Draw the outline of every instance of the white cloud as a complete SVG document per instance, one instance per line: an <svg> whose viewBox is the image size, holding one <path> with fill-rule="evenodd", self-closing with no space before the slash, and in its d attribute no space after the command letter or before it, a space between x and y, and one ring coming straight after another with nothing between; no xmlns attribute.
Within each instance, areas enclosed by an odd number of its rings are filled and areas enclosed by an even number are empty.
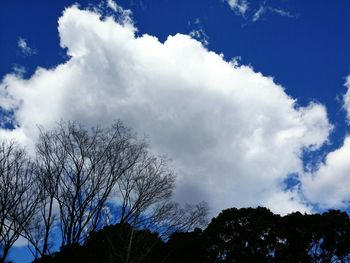
<svg viewBox="0 0 350 263"><path fill-rule="evenodd" d="M255 22L259 20L267 13L271 13L276 14L283 17L294 18L298 17L297 16L288 11L279 8L275 8L264 4L265 5L261 5L258 10L255 11L252 17L252 22Z"/></svg>
<svg viewBox="0 0 350 263"><path fill-rule="evenodd" d="M308 204L305 203L305 200L302 199L301 194L298 190L294 189L293 189L282 192L282 190L270 195L270 197L265 200L263 200L262 204L267 207L271 208L272 211L276 211L279 213L284 215L289 213L292 211L305 211L309 212L312 211L311 207L308 207ZM283 204L285 205L280 205Z"/></svg>
<svg viewBox="0 0 350 263"><path fill-rule="evenodd" d="M288 11L278 8L274 8L269 6L268 8L270 11L271 12L279 15L283 17L293 18L297 17L297 16Z"/></svg>
<svg viewBox="0 0 350 263"><path fill-rule="evenodd" d="M252 6L250 4L247 0L225 0L230 7L237 14L244 17L245 19L250 20L253 22L256 22L262 18L262 17L268 13L271 13L279 15L279 16L293 18L297 17L297 16L288 11L285 10L280 8L276 8L266 4L266 1L260 1L259 0L260 4L259 8L255 8Z"/></svg>
<svg viewBox="0 0 350 263"><path fill-rule="evenodd" d="M193 23L189 22L189 26L191 26L192 24L196 27L188 34L193 38L196 39L201 42L204 46L208 46L209 42L209 37L206 33L199 18L196 18Z"/></svg>
<svg viewBox="0 0 350 263"><path fill-rule="evenodd" d="M254 13L252 17L252 21L255 22L259 20L262 16L262 15L266 13L266 9L265 6L261 5L258 10Z"/></svg>
<svg viewBox="0 0 350 263"><path fill-rule="evenodd" d="M113 0L107 0L106 5L107 3L107 7L111 9L114 13L116 18L117 18L118 22L124 24L128 24L132 25L133 24L132 15L132 11L128 9L125 9L120 6ZM102 6L102 10L95 10L98 12L102 12L103 8ZM105 4L105 2L101 2L101 5ZM110 12L107 12L107 14L110 14Z"/></svg>
<svg viewBox="0 0 350 263"><path fill-rule="evenodd" d="M230 6L231 10L232 10L241 15L244 16L244 15L247 11L249 9L248 2L247 0L223 0L226 1L229 6Z"/></svg>
<svg viewBox="0 0 350 263"><path fill-rule="evenodd" d="M102 21L94 11L80 10L75 6L66 9L59 21L60 45L67 48L70 60L52 69L39 68L32 77L26 80L15 74L6 75L0 86L0 104L7 110L13 110L18 127L12 131L0 129L0 138L14 137L25 143L31 142L37 135L37 124L50 128L61 118L81 121L87 125L103 124L107 125L116 119L120 119L141 134L148 134L154 151L170 156L178 173L176 199L183 202L207 200L215 213L226 207L266 205L276 212L285 213L295 210L308 211L309 207L305 205L297 190L285 192L283 182L290 173L302 172L302 161L300 157L303 149L316 149L325 142L331 129L325 109L322 105L313 103L303 108L270 78L254 71L251 67L224 61L223 56L207 50L201 43L187 35L178 34L170 37L163 43L153 36L145 35L136 38L132 21L121 24L108 17Z"/></svg>
<svg viewBox="0 0 350 263"><path fill-rule="evenodd" d="M334 208L346 208L349 206L350 198L350 152L350 136L347 135L342 146L335 150L327 154L324 162L320 164L316 172L305 174L302 178L302 186L304 194L307 199L323 208L333 207ZM343 98L344 102L343 108L346 110L348 122L350 119L350 74L347 78L345 85L348 89Z"/></svg>
<svg viewBox="0 0 350 263"><path fill-rule="evenodd" d="M12 67L12 69L15 75L16 74L22 76L26 73L26 68L23 66L16 64Z"/></svg>
<svg viewBox="0 0 350 263"><path fill-rule="evenodd" d="M204 29L201 28L201 29L192 30L189 34L192 38L196 39L201 42L204 46L207 46L209 44L208 37L204 30Z"/></svg>
<svg viewBox="0 0 350 263"><path fill-rule="evenodd" d="M344 96L343 99L344 99L344 103L343 107L346 111L347 115L347 119L350 124L350 75L349 75L346 80L345 86L347 87L347 91Z"/></svg>
<svg viewBox="0 0 350 263"><path fill-rule="evenodd" d="M328 154L324 163L322 163L317 171L312 174L306 174L302 179L302 183L303 191L307 199L323 208L344 208L348 207L350 199L350 157L350 137L348 136L344 139L344 144L338 149Z"/></svg>
<svg viewBox="0 0 350 263"><path fill-rule="evenodd" d="M107 4L109 8L110 7L113 11L117 11L118 9L118 7L121 8L117 5L117 3L112 0L107 0Z"/></svg>
<svg viewBox="0 0 350 263"><path fill-rule="evenodd" d="M25 39L21 37L18 38L18 42L17 44L20 50L23 55L28 56L32 55L37 54L37 51L36 50L31 48L32 47L29 47Z"/></svg>

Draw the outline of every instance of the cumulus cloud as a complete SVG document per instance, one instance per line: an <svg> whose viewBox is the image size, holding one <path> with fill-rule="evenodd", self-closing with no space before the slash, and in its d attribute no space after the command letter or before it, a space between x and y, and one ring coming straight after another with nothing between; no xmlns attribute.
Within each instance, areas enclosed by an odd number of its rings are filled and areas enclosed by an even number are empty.
<svg viewBox="0 0 350 263"><path fill-rule="evenodd" d="M32 55L37 54L37 51L34 49L28 46L28 45L25 39L21 37L18 38L18 44L17 42L18 47L23 55L28 56Z"/></svg>
<svg viewBox="0 0 350 263"><path fill-rule="evenodd" d="M328 153L323 163L321 163L316 171L312 173L306 173L302 178L302 188L306 198L311 202L316 204L323 208L327 208L331 207L336 208L346 208L349 206L350 198L350 152L350 136L347 135L342 146L332 152ZM347 91L344 96L344 104L343 106L347 114L348 122L350 119L350 76L348 76L345 85L347 87Z"/></svg>
<svg viewBox="0 0 350 263"><path fill-rule="evenodd" d="M102 19L98 13L73 6L66 9L59 19L58 27L61 48L67 48L70 60L51 69L40 68L27 80L16 74L7 74L0 85L0 104L5 111L12 111L16 125L14 130L0 129L0 138L14 137L23 143L30 144L38 135L37 124L50 128L60 119L78 120L87 125L103 124L107 125L119 118L140 134L147 134L154 151L168 155L172 160L178 176L175 198L181 202L209 201L213 214L226 207L266 205L275 212L310 211L297 189L285 191L284 180L292 173L302 172L301 151L317 149L326 142L331 129L325 109L321 104L311 103L306 107L299 107L296 100L287 95L282 87L276 84L271 77L266 77L247 66L225 61L222 56L208 50L198 41L188 35L178 34L170 37L163 43L152 35L135 36L136 29L130 19L123 23L116 22L112 17Z"/></svg>
<svg viewBox="0 0 350 263"><path fill-rule="evenodd" d="M302 183L303 191L307 199L323 208L344 208L348 207L350 199L350 191L349 193L350 185L350 137L348 136L344 139L344 144L338 149L328 154L324 162L314 174L306 174L302 179Z"/></svg>

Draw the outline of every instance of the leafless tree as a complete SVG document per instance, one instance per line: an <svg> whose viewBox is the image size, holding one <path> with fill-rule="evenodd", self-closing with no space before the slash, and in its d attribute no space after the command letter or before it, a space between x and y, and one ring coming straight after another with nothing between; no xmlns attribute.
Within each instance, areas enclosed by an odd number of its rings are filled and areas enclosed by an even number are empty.
<svg viewBox="0 0 350 263"><path fill-rule="evenodd" d="M188 204L183 207L177 203L170 200L163 200L157 203L151 210L139 217L135 228L146 229L158 234L160 238L167 239L173 232L183 232L191 230L196 227L204 227L207 223L208 207L205 201L195 205ZM120 262L131 263L142 263L145 258L150 254L157 242L151 242L145 243L144 240L138 240L138 238L142 238L142 236L138 236L134 237L134 233L135 229L133 228L128 238L128 245L126 248L126 257ZM140 251L137 253L134 251Z"/></svg>
<svg viewBox="0 0 350 263"><path fill-rule="evenodd" d="M117 223L128 223L136 228L153 229L164 237L175 231L186 231L194 227L204 226L206 223L206 218L208 211L207 203L203 202L196 205L187 205L183 208L177 203L172 201L172 196L175 186L175 177L174 173L168 166L168 160L163 157L155 157L148 151L143 151L141 156L136 164L120 176L117 181L117 192L119 197L120 207L120 213L115 214Z"/></svg>
<svg viewBox="0 0 350 263"><path fill-rule="evenodd" d="M175 231L185 231L191 228L202 226L206 220L207 212L207 206L203 203L196 205L182 207L172 201L172 195L175 185L175 176L173 172L168 166L168 160L163 157L158 157L152 154L145 140L140 139L120 122L116 122L109 128L94 127L90 130L75 122L65 122L61 121L53 130L45 130L40 127L40 134L36 147L35 178L36 187L40 193L35 215L32 219L30 225L24 228L24 235L29 242L34 256L41 257L51 253L52 236L55 228L60 231L62 239L61 246L82 243L91 231L95 231L110 223L130 224L132 229L148 229L159 233L163 238ZM129 262L132 247L135 242L132 231L127 242L127 248L125 262Z"/></svg>
<svg viewBox="0 0 350 263"><path fill-rule="evenodd" d="M38 141L36 145L36 169L35 173L36 177L36 185L40 192L37 209L35 215L32 219L29 227L25 229L25 237L29 242L31 246L29 246L35 258L41 257L50 253L51 238L53 229L57 223L59 211L56 197L58 192L58 183L63 172L66 155L60 144L57 140L54 140L54 132L50 131L44 132L41 127Z"/></svg>
<svg viewBox="0 0 350 263"><path fill-rule="evenodd" d="M168 167L166 158L156 157L148 151L143 151L137 163L118 178L117 183L117 189L120 205L120 213L116 213L115 221L120 224L129 224L133 227L129 228L130 233L124 235L126 239L124 249L118 250L114 256L118 258L121 262L130 263L141 262L152 250L156 242L146 244L141 240L136 239L141 237L133 234L137 230L150 230L158 234L162 238L166 238L175 231L187 231L196 227L201 227L206 225L207 221L208 207L205 201L196 205L187 205L183 207L177 203L172 201L172 195L175 185L175 176L172 170ZM143 244L141 248L139 244ZM141 254L140 250L144 251Z"/></svg>
<svg viewBox="0 0 350 263"><path fill-rule="evenodd" d="M121 206L121 211L119 215L119 223L132 222L136 222L139 220L139 216L144 214L150 207L171 197L175 184L175 177L172 171L167 166L166 158L158 158L151 156L148 152L144 151L141 157L136 164L118 178L117 183Z"/></svg>
<svg viewBox="0 0 350 263"><path fill-rule="evenodd" d="M148 229L152 229L156 232L162 237L167 237L175 232L186 232L194 229L203 227L207 225L207 217L209 210L208 206L206 202L201 202L197 204L187 204L183 206L175 202L168 200L157 205L144 219L141 223Z"/></svg>
<svg viewBox="0 0 350 263"><path fill-rule="evenodd" d="M144 151L145 145L142 141L138 141L129 129L125 128L120 121L116 123L110 128L106 129L96 127L89 130L74 122L60 122L56 128L50 131L41 130L39 140L37 144L38 176L40 184L44 189L41 199L40 211L41 223L34 223L34 227L28 233L28 239L40 256L49 253L49 238L56 219L62 235L62 245L81 243L90 231L95 231L103 225L105 203L110 196L118 178L135 164Z"/></svg>
<svg viewBox="0 0 350 263"><path fill-rule="evenodd" d="M38 190L35 186L34 173L35 166L33 162L31 162L26 153L21 147L13 141L5 141L0 143L0 243L1 249L0 262L5 262L9 251L12 246L23 233L24 229L26 229L34 214L37 204L37 197L39 194Z"/></svg>

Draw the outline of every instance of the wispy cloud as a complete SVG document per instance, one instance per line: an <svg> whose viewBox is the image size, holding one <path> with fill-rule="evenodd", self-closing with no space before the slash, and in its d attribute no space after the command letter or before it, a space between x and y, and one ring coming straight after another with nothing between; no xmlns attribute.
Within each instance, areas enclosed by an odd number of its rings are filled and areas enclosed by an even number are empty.
<svg viewBox="0 0 350 263"><path fill-rule="evenodd" d="M260 4L258 8L254 7L248 0L224 0L237 15L241 16L245 19L249 21L255 22L261 19L261 18L269 13L272 14L276 14L283 17L294 18L298 16L288 11L281 8L278 8L268 5L266 0L264 1L260 1Z"/></svg>
<svg viewBox="0 0 350 263"><path fill-rule="evenodd" d="M350 75L346 78L346 82L345 85L347 89L347 92L344 94L343 99L343 108L346 112L348 124L350 125Z"/></svg>
<svg viewBox="0 0 350 263"><path fill-rule="evenodd" d="M268 9L272 12L284 17L294 18L298 16L294 14L293 14L290 12L282 9L270 7L269 5Z"/></svg>
<svg viewBox="0 0 350 263"><path fill-rule="evenodd" d="M258 21L261 17L266 11L266 8L264 6L260 6L258 10L253 14L252 21L254 22Z"/></svg>
<svg viewBox="0 0 350 263"><path fill-rule="evenodd" d="M118 9L118 5L112 0L107 0L107 3L108 7L115 11L119 10Z"/></svg>
<svg viewBox="0 0 350 263"><path fill-rule="evenodd" d="M201 42L204 46L208 46L209 42L209 37L206 33L204 28L199 18L196 18L194 22L190 22L188 23L190 27L191 26L194 25L195 29L192 30L189 34L191 37Z"/></svg>
<svg viewBox="0 0 350 263"><path fill-rule="evenodd" d="M132 11L128 9L125 9L118 5L115 1L111 0L107 0L107 7L108 7L114 11L117 15L118 20L123 23L132 25L133 21L131 17L132 17Z"/></svg>
<svg viewBox="0 0 350 263"><path fill-rule="evenodd" d="M227 3L233 11L237 12L235 13L242 15L243 17L248 10L249 9L248 2L247 0L223 0L227 2Z"/></svg>
<svg viewBox="0 0 350 263"><path fill-rule="evenodd" d="M21 76L23 76L26 72L26 68L23 66L16 64L12 67L14 74Z"/></svg>
<svg viewBox="0 0 350 263"><path fill-rule="evenodd" d="M193 38L197 39L198 40L205 46L207 46L209 44L208 37L204 30L204 29L200 28L202 29L193 30L188 34Z"/></svg>
<svg viewBox="0 0 350 263"><path fill-rule="evenodd" d="M25 39L21 37L18 38L18 42L17 44L20 50L23 55L28 56L32 55L37 54L37 51L34 49L28 46L28 45Z"/></svg>
<svg viewBox="0 0 350 263"><path fill-rule="evenodd" d="M261 18L266 14L269 13L273 13L283 17L294 18L295 18L298 16L290 12L279 8L275 8L264 4L265 5L261 5L258 10L254 13L252 17L252 21L255 22L259 20Z"/></svg>

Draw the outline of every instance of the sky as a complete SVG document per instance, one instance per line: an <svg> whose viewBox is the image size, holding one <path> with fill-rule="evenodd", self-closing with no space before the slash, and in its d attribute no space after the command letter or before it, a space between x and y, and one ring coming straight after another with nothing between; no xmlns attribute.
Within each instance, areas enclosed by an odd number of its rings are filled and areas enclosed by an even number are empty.
<svg viewBox="0 0 350 263"><path fill-rule="evenodd" d="M154 152L168 156L177 175L177 186L173 198L180 203L207 201L213 215L227 207L266 206L276 213L284 214L296 211L313 213L331 209L348 210L350 197L350 139L348 135L350 116L350 39L348 17L349 1L260 0L161 0L37 1L3 0L0 9L0 140L14 138L31 150L38 134L37 124L51 129L58 120L77 120L87 126L109 125L118 118L139 134L147 136Z"/></svg>

